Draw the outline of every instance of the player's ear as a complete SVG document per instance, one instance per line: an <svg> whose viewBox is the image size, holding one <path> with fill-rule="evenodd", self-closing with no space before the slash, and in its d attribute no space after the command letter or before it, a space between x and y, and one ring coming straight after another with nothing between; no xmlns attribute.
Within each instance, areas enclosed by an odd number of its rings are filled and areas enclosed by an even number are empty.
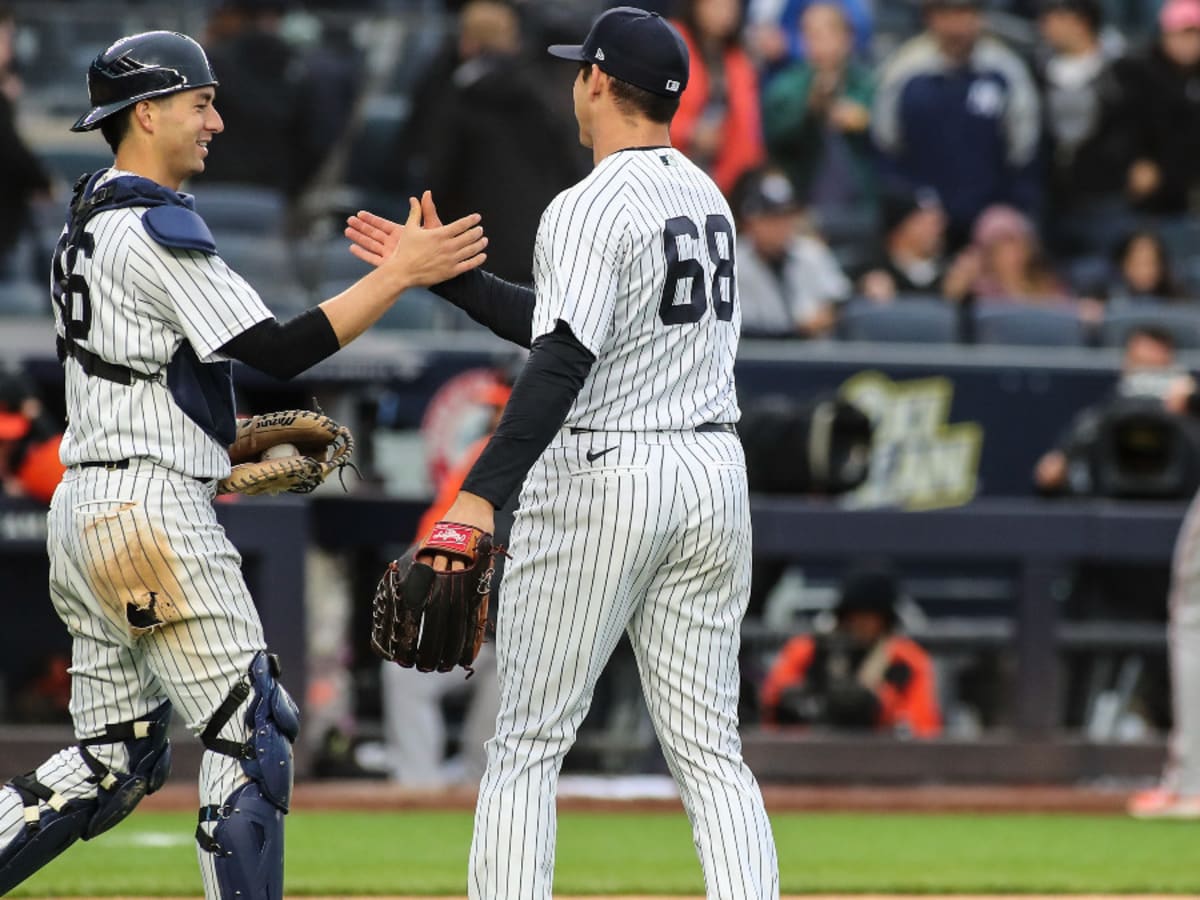
<svg viewBox="0 0 1200 900"><path fill-rule="evenodd" d="M154 133L154 124L157 112L155 105L151 100L141 100L134 106L133 115L134 120L148 133Z"/></svg>

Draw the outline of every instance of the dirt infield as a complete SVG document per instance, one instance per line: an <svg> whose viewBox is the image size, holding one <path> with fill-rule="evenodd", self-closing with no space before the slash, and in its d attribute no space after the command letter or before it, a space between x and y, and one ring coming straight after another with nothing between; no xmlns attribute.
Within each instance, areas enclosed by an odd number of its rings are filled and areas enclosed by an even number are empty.
<svg viewBox="0 0 1200 900"><path fill-rule="evenodd" d="M832 811L851 812L1077 813L1084 814L1122 814L1129 792L1120 790L1049 786L1009 786L987 787L955 786L882 787L804 786L765 786L763 792L767 808L773 812ZM424 792L402 789L386 781L354 780L297 783L292 808L298 811L321 811L474 810L476 795L470 791ZM558 798L560 810L658 811L671 812L682 809L678 797L612 799L575 796ZM170 784L144 801L141 808L165 811L187 811L196 808L195 785Z"/></svg>

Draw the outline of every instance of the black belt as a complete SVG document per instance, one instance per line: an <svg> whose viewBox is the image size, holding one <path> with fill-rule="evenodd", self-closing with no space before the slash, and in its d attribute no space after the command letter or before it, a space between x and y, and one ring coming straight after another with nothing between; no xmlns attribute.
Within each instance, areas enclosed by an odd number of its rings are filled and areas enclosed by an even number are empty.
<svg viewBox="0 0 1200 900"><path fill-rule="evenodd" d="M131 460L128 458L112 461L87 461L76 464L80 468L102 468L108 470L128 470ZM188 476L201 483L206 485L210 483L213 479L194 476Z"/></svg>
<svg viewBox="0 0 1200 900"><path fill-rule="evenodd" d="M682 433L690 431L700 433L736 433L736 426L731 423L722 423L710 422L701 424L691 429L673 429L653 430L648 433L664 433L674 431ZM623 433L620 431L612 431L605 429L596 429L580 427L570 427L571 434L594 433Z"/></svg>

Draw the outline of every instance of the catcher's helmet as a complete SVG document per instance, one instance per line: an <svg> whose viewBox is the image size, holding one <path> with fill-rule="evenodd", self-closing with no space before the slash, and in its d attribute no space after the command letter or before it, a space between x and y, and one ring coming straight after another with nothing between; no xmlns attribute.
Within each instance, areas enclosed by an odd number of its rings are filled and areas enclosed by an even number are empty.
<svg viewBox="0 0 1200 900"><path fill-rule="evenodd" d="M107 117L141 100L218 83L204 51L198 43L186 35L167 31L151 31L120 39L97 56L89 68L87 78L91 110L77 120L70 130L80 132L94 129Z"/></svg>

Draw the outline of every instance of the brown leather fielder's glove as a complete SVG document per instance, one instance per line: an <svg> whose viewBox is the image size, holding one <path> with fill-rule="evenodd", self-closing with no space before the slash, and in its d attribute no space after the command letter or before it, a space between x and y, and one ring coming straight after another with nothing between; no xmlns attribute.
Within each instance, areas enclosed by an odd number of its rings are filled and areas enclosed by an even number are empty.
<svg viewBox="0 0 1200 900"><path fill-rule="evenodd" d="M305 493L313 491L333 472L349 464L354 445L350 431L325 415L305 410L289 410L253 416L238 421L236 438L229 449L232 472L218 482L218 493L275 494L284 492Z"/></svg>
<svg viewBox="0 0 1200 900"><path fill-rule="evenodd" d="M374 652L382 658L424 672L447 672L460 665L466 669L469 677L483 641L492 586L495 554L504 551L493 548L491 535L471 526L439 521L426 540L389 565L377 587L374 600L371 642ZM464 561L467 567L458 571L435 571L431 565L414 560L417 554L430 551Z"/></svg>

